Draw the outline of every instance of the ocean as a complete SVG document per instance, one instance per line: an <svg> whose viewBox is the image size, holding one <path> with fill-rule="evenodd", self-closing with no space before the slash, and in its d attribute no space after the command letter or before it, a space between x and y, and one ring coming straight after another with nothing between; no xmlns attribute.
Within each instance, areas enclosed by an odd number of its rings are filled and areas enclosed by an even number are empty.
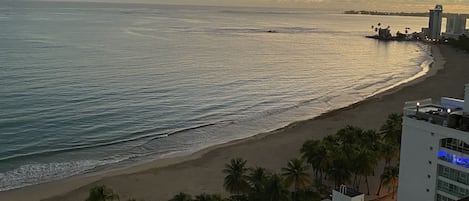
<svg viewBox="0 0 469 201"><path fill-rule="evenodd" d="M391 26L392 32L410 27L413 32L427 25L427 18L347 15L337 12L305 9L255 8L132 4L1 1L0 13L0 191L13 189L87 173L131 166L155 159L189 154L206 147L248 137L285 126L295 121L312 118L328 111L352 104L423 74L432 60L428 45L414 42L385 42L368 39L363 36L372 34L371 25Z"/></svg>

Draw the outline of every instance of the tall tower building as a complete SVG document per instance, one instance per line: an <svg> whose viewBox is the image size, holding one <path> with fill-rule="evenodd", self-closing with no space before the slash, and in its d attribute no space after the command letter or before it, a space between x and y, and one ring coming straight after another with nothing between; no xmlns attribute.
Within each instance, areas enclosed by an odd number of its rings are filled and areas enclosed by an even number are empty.
<svg viewBox="0 0 469 201"><path fill-rule="evenodd" d="M460 34L464 33L466 26L466 17L462 15L458 14L451 14L447 16L446 32L450 33L459 34Z"/></svg>
<svg viewBox="0 0 469 201"><path fill-rule="evenodd" d="M398 201L456 201L464 198L469 197L469 84L465 85L465 100L442 97L437 104L436 101L429 99L418 101L406 102L404 109L400 159L400 167L398 193Z"/></svg>
<svg viewBox="0 0 469 201"><path fill-rule="evenodd" d="M443 6L441 5L436 5L435 8L430 10L429 15L429 31L428 36L430 39L434 39L436 40L441 38L441 32L442 18Z"/></svg>
<svg viewBox="0 0 469 201"><path fill-rule="evenodd" d="M449 14L447 16L446 31L443 36L453 38L457 38L465 32L466 26L466 16L458 14Z"/></svg>

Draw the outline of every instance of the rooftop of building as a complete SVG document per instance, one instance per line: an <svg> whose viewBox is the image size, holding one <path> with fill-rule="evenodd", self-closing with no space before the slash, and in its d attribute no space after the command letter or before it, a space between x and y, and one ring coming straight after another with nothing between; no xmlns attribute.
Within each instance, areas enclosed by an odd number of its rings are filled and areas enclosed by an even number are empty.
<svg viewBox="0 0 469 201"><path fill-rule="evenodd" d="M352 188L345 186L339 186L341 187L336 187L334 190L348 196L349 197L353 197L351 198L358 196L363 195L363 193L359 192Z"/></svg>
<svg viewBox="0 0 469 201"><path fill-rule="evenodd" d="M427 99L415 101L410 101L405 103L404 111L404 115L410 118L428 122L434 124L462 131L469 132L469 114L463 113L464 100L443 97L440 101L432 99Z"/></svg>

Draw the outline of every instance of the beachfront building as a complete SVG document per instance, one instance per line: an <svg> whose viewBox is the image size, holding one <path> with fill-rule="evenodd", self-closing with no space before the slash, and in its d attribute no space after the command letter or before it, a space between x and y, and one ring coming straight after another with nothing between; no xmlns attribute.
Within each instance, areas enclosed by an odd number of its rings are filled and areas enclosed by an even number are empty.
<svg viewBox="0 0 469 201"><path fill-rule="evenodd" d="M465 84L465 101L457 99L443 97L437 102L431 99L416 101L406 102L404 109L400 158L400 167L398 193L398 201L456 201L469 196L469 84Z"/></svg>
<svg viewBox="0 0 469 201"><path fill-rule="evenodd" d="M450 14L448 15L447 16L446 31L447 32L443 33L443 37L448 38L452 38L456 39L461 35L465 33L466 29L466 17L465 15L455 14Z"/></svg>
<svg viewBox="0 0 469 201"><path fill-rule="evenodd" d="M429 27L428 38L432 40L437 40L441 38L441 32L442 20L443 6L441 5L436 5L434 9L430 9L429 16Z"/></svg>
<svg viewBox="0 0 469 201"><path fill-rule="evenodd" d="M364 201L364 194L346 186L347 185L341 185L340 187L333 190L332 195L332 201Z"/></svg>

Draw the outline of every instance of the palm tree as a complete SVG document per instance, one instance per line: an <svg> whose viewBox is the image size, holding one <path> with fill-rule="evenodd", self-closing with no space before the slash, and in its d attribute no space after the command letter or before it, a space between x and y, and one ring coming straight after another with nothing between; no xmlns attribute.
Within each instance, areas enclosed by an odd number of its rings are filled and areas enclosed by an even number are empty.
<svg viewBox="0 0 469 201"><path fill-rule="evenodd" d="M392 199L394 199L395 192L397 187L399 171L399 168L396 166L391 166L387 167L381 176L381 179L384 185L391 185L392 191Z"/></svg>
<svg viewBox="0 0 469 201"><path fill-rule="evenodd" d="M402 126L402 114L399 114L393 113L389 115L386 121L380 128L380 133L383 137L385 143L389 143L398 144L400 145L401 140Z"/></svg>
<svg viewBox="0 0 469 201"><path fill-rule="evenodd" d="M357 150L356 156L353 161L355 162L353 162L356 166L356 171L355 173L364 177L365 177L365 181L367 188L367 194L369 195L370 193L368 180L368 176L372 174L378 162L378 155L371 150L366 148L367 147L362 147ZM358 185L359 187L359 182Z"/></svg>
<svg viewBox="0 0 469 201"><path fill-rule="evenodd" d="M347 153L344 152L343 149L339 149L335 154L332 160L332 165L330 169L328 169L327 174L331 177L333 178L335 186L349 182L352 175L351 171L351 167L353 162L347 157Z"/></svg>
<svg viewBox="0 0 469 201"><path fill-rule="evenodd" d="M337 157L336 153L339 148L340 145L339 145L337 136L331 136L333 135L323 138L321 145L321 149L323 150L324 154L321 159L322 159L320 165L321 170L327 173L323 176L326 177L327 175L329 170L330 171L334 166L334 161Z"/></svg>
<svg viewBox="0 0 469 201"><path fill-rule="evenodd" d="M306 190L311 184L310 176L306 171L308 170L308 166L304 165L303 160L298 159L294 159L290 160L287 165L287 167L282 168L283 173L281 174L286 178L285 181L288 186L294 185L294 187L293 200L297 201L297 196L298 190Z"/></svg>
<svg viewBox="0 0 469 201"><path fill-rule="evenodd" d="M250 188L248 181L248 178L246 174L249 168L245 167L246 161L246 160L239 158L233 158L235 159L231 159L230 163L225 165L225 168L223 169L223 173L227 174L224 179L224 189L233 194L241 194L249 192Z"/></svg>
<svg viewBox="0 0 469 201"><path fill-rule="evenodd" d="M220 195L214 194L209 194L203 193L201 194L196 196L194 200L195 201L223 201L223 200Z"/></svg>
<svg viewBox="0 0 469 201"><path fill-rule="evenodd" d="M347 126L339 130L336 134L338 138L342 143L343 144L355 144L362 143L363 134L364 132L362 128L354 126L348 125Z"/></svg>
<svg viewBox="0 0 469 201"><path fill-rule="evenodd" d="M250 169L250 172L248 176L248 180L252 188L252 191L256 192L254 193L262 192L266 181L267 181L269 176L269 172L264 168L260 167L255 167L257 168Z"/></svg>
<svg viewBox="0 0 469 201"><path fill-rule="evenodd" d="M380 154L381 156L385 161L384 169L385 169L391 165L391 161L399 158L399 147L397 144L389 143L383 143L380 150ZM378 194L379 196L382 185L382 181L380 177L380 184L376 194L377 196Z"/></svg>
<svg viewBox="0 0 469 201"><path fill-rule="evenodd" d="M192 196L188 194L181 192L180 193L176 195L171 199L168 201L190 201L192 200Z"/></svg>
<svg viewBox="0 0 469 201"><path fill-rule="evenodd" d="M407 27L405 27L405 33L408 34L408 33L411 28Z"/></svg>
<svg viewBox="0 0 469 201"><path fill-rule="evenodd" d="M118 200L119 198L119 196L110 188L104 185L100 185L92 188L89 192L89 197L85 200L88 201L111 201Z"/></svg>
<svg viewBox="0 0 469 201"><path fill-rule="evenodd" d="M265 196L263 200L264 201L288 201L289 199L289 192L284 184L284 180L283 179L280 175L276 174L272 174L266 183L265 188Z"/></svg>
<svg viewBox="0 0 469 201"><path fill-rule="evenodd" d="M318 140L308 140L303 144L301 150L303 160L304 159L310 164L314 173L316 181L321 184L322 177L318 176L323 171L321 167L325 165L321 163L325 163L326 158L326 152L325 145L324 147L322 141Z"/></svg>
<svg viewBox="0 0 469 201"><path fill-rule="evenodd" d="M248 181L251 186L251 191L248 196L248 200L253 201L260 201L264 200L265 192L265 186L267 182L270 175L270 174L265 168L259 167L254 167L256 168L251 168L248 177Z"/></svg>

